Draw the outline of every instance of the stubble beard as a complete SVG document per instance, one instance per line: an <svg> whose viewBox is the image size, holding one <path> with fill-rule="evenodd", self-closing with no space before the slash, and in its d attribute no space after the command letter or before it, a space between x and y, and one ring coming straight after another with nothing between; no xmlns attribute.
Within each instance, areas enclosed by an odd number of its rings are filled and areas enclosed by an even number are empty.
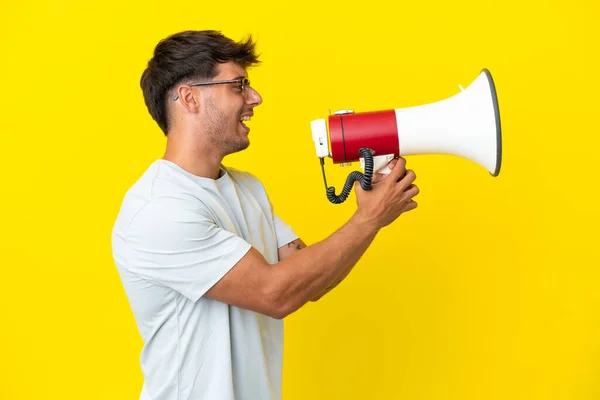
<svg viewBox="0 0 600 400"><path fill-rule="evenodd" d="M249 144L247 139L243 141L239 134L239 116L231 116L218 109L211 101L207 101L205 110L206 112L206 126L210 141L225 157L225 155L241 151L247 148Z"/></svg>

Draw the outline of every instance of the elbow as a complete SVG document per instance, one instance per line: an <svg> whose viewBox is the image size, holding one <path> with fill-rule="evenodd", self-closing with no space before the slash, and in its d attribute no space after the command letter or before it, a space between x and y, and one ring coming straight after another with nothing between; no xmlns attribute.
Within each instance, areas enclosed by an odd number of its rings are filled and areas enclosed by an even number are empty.
<svg viewBox="0 0 600 400"><path fill-rule="evenodd" d="M294 305L292 300L279 291L277 290L271 290L263 295L263 299L265 299L264 314L272 318L279 320L283 319L294 312L298 308Z"/></svg>
<svg viewBox="0 0 600 400"><path fill-rule="evenodd" d="M270 304L264 307L264 309L263 314L268 316L269 317L277 320L281 320L288 316L292 312L283 307L280 307L274 304Z"/></svg>
<svg viewBox="0 0 600 400"><path fill-rule="evenodd" d="M296 307L293 307L289 301L285 301L281 299L274 299L269 303L269 307L267 309L267 315L274 319L281 320L293 313L296 309Z"/></svg>
<svg viewBox="0 0 600 400"><path fill-rule="evenodd" d="M284 310L269 310L269 312L267 315L272 318L278 320L282 320L290 314Z"/></svg>

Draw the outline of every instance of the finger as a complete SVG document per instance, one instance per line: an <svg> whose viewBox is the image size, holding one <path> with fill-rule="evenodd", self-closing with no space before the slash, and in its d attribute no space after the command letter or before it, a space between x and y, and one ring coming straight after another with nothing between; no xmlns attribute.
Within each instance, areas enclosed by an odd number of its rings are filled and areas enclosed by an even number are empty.
<svg viewBox="0 0 600 400"><path fill-rule="evenodd" d="M391 170L390 175L389 173L390 179L393 179L392 182L396 181L397 182L401 179L404 174L406 165L406 161L404 158L400 157L395 161L394 168L390 168Z"/></svg>
<svg viewBox="0 0 600 400"><path fill-rule="evenodd" d="M412 200L406 202L402 208L401 211L403 213L416 209L418 207L418 203L416 201Z"/></svg>
<svg viewBox="0 0 600 400"><path fill-rule="evenodd" d="M409 185L405 190L405 192L412 189L416 188L418 189L417 185L413 183Z"/></svg>
<svg viewBox="0 0 600 400"><path fill-rule="evenodd" d="M390 170L392 170L396 165L398 161L398 160L399 159L395 158L391 160L387 165Z"/></svg>
<svg viewBox="0 0 600 400"><path fill-rule="evenodd" d="M406 190L415 180L416 179L416 175L413 170L408 170L407 169L404 175L399 181L399 189L402 191Z"/></svg>
<svg viewBox="0 0 600 400"><path fill-rule="evenodd" d="M407 201L411 200L420 193L420 189L415 185L410 185L403 193L401 197L402 201Z"/></svg>

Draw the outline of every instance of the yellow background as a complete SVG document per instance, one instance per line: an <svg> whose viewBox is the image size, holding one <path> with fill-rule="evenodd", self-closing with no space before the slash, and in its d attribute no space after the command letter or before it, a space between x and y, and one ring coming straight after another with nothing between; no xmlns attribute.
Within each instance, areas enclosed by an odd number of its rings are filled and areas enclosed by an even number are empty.
<svg viewBox="0 0 600 400"><path fill-rule="evenodd" d="M319 303L307 306L286 319L284 399L437 399L510 399L587 400L600 398L600 264L598 256L598 181L599 115L598 3L592 0L544 1L299 2L283 3L168 1L93 1L4 1L0 11L0 145L0 236L0 400L58 399L137 399L142 381L139 365L140 339L111 257L110 232L124 192L152 161L161 156L166 141L144 107L138 79L158 39L183 29L218 29L238 40L250 32L258 41L264 65L250 71L252 84L265 97L252 122L251 148L224 160L229 165L247 169L262 177L279 212L309 244L325 237L353 214L354 197L339 207L327 202L310 132L310 121L342 107L362 111L411 106L450 97L469 84L484 66L494 75L500 102L504 143L503 170L497 179L470 161L450 156L412 156L407 160L418 176L420 207L383 231L348 279ZM329 182L339 190L351 169L326 163Z"/></svg>

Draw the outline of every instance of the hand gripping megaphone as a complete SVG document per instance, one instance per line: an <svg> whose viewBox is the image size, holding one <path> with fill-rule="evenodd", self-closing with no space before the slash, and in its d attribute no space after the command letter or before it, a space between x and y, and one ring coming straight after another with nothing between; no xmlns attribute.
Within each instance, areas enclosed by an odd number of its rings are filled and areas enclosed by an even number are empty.
<svg viewBox="0 0 600 400"><path fill-rule="evenodd" d="M389 173L388 162L399 156L422 154L446 154L458 156L468 159L482 166L494 177L499 175L501 166L502 146L501 126L498 100L493 78L488 69L483 69L478 77L465 90L460 86L460 92L452 97L428 104L394 109L356 113L352 110L340 110L329 116L328 120L318 119L311 121L312 136L321 165L327 197L333 204L340 204L346 200L352 189L354 182L358 180L364 190L370 190L373 172ZM354 171L350 173L340 194L336 195L334 187L328 187L325 175L324 157L331 157L333 164L347 164L360 160L362 171Z"/></svg>

